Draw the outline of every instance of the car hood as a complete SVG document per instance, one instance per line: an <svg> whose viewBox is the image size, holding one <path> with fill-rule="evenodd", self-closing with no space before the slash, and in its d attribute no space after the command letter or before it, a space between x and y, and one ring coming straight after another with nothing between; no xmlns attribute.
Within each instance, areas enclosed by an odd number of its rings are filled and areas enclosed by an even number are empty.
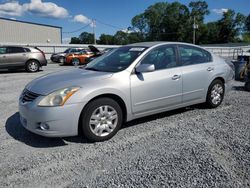
<svg viewBox="0 0 250 188"><path fill-rule="evenodd" d="M88 48L94 53L100 53L100 52L95 46L91 45L89 45Z"/></svg>
<svg viewBox="0 0 250 188"><path fill-rule="evenodd" d="M109 78L112 76L112 73L102 72L92 71L79 68L75 68L66 71L62 71L46 75L38 78L30 82L26 87L29 91L42 95L47 95L54 91L65 88L73 86L83 86L90 82L92 82L95 80L101 80Z"/></svg>

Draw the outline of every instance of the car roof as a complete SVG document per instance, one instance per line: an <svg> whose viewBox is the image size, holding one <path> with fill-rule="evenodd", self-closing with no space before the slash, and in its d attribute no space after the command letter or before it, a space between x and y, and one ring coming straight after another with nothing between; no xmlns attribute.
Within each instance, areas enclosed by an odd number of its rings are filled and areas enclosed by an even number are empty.
<svg viewBox="0 0 250 188"><path fill-rule="evenodd" d="M202 48L202 47L192 44L189 43L177 42L161 41L156 41L152 42L143 42L137 43L126 45L127 46L136 46L145 47L149 48L157 45L161 45L162 43L162 45L167 44L179 44L193 46L197 47Z"/></svg>
<svg viewBox="0 0 250 188"><path fill-rule="evenodd" d="M3 46L0 45L0 47L5 48L15 47L18 48L35 48L37 47L25 46L11 46L13 45L5 46L7 45Z"/></svg>

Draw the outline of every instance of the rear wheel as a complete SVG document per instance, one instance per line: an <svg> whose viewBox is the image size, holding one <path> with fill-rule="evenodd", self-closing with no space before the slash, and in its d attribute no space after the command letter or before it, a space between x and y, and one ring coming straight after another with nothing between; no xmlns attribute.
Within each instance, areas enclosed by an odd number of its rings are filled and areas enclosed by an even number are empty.
<svg viewBox="0 0 250 188"><path fill-rule="evenodd" d="M211 108L215 108L217 107L222 103L224 96L225 89L224 84L221 80L214 80L210 85L208 89L207 97L206 102L207 106Z"/></svg>
<svg viewBox="0 0 250 188"><path fill-rule="evenodd" d="M26 71L31 72L35 72L39 71L40 66L38 62L35 60L29 60L26 64Z"/></svg>
<svg viewBox="0 0 250 188"><path fill-rule="evenodd" d="M111 138L117 133L121 126L123 117L121 108L117 102L112 99L108 98L100 98L93 101L88 104L87 105L83 111L81 117L82 128L83 134L86 138L92 141L97 142L107 140Z"/></svg>
<svg viewBox="0 0 250 188"><path fill-rule="evenodd" d="M72 63L74 66L78 66L80 64L80 60L78 58L74 58L72 59Z"/></svg>

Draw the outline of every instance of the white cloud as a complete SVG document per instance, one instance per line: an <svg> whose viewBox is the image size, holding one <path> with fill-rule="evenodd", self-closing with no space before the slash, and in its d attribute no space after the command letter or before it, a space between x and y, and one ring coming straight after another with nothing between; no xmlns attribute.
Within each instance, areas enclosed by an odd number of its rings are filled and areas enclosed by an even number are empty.
<svg viewBox="0 0 250 188"><path fill-rule="evenodd" d="M222 8L220 9L212 9L212 13L213 12L217 14L222 14L228 11L228 9L226 8Z"/></svg>
<svg viewBox="0 0 250 188"><path fill-rule="evenodd" d="M57 18L57 19L69 17L69 13L68 12L65 8L61 7L54 3L50 2L42 2L42 0L31 0L30 3L21 4L20 5L18 1L8 0L6 1L3 2L5 3L0 4L0 16L21 16L25 13L30 13L34 15L43 16L41 17Z"/></svg>
<svg viewBox="0 0 250 188"><path fill-rule="evenodd" d="M24 14L23 6L18 3L20 2L14 1L10 1L12 2L7 2L3 4L0 4L0 16L22 16L23 12Z"/></svg>
<svg viewBox="0 0 250 188"><path fill-rule="evenodd" d="M23 4L24 10L32 14L37 15L44 17L55 18L65 18L69 16L69 15L68 11L64 8L63 7L59 7L57 4L50 2L42 2L42 0L31 0L31 2L29 3Z"/></svg>
<svg viewBox="0 0 250 188"><path fill-rule="evenodd" d="M73 20L75 22L81 23L88 24L92 22L90 19L85 16L81 14L77 15L76 15Z"/></svg>

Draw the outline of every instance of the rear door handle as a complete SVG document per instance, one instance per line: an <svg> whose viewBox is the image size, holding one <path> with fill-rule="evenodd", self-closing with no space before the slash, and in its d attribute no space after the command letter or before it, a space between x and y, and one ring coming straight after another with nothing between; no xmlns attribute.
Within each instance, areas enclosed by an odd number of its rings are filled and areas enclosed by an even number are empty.
<svg viewBox="0 0 250 188"><path fill-rule="evenodd" d="M3 56L3 58L6 58L6 56Z"/></svg>
<svg viewBox="0 0 250 188"><path fill-rule="evenodd" d="M207 70L208 71L210 72L214 70L214 67L208 67Z"/></svg>
<svg viewBox="0 0 250 188"><path fill-rule="evenodd" d="M177 80L181 78L181 75L174 75L172 78L172 80Z"/></svg>

